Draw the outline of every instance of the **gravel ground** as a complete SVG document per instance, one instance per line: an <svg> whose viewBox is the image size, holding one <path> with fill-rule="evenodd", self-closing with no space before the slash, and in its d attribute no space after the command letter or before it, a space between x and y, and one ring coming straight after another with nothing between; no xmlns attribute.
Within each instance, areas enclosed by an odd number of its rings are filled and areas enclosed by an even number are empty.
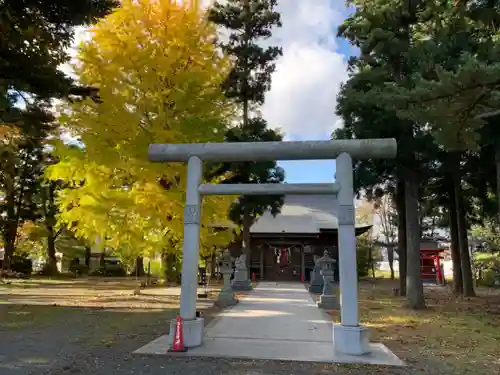
<svg viewBox="0 0 500 375"><path fill-rule="evenodd" d="M357 375L366 374L402 375L417 374L445 374L445 372L421 372L415 368L395 368L329 365L291 362L238 360L202 358L178 358L163 356L134 356L132 352L166 332L166 322L171 316L175 316L175 309L152 312L117 312L100 309L72 309L56 307L40 307L39 313L51 318L20 329L0 331L0 375L69 375L73 374L86 375L206 375L270 375L353 374ZM209 314L205 314L206 318L210 319ZM4 310L6 305L0 305Z"/></svg>
<svg viewBox="0 0 500 375"><path fill-rule="evenodd" d="M412 337L423 333L421 326L412 325L419 321L396 321L400 330L383 333L380 324L376 331L383 336L373 338L384 342L410 365L404 368L392 368L376 366L332 365L290 362L237 360L201 358L183 358L163 356L132 356L132 352L167 332L169 320L177 315L178 297L166 288L148 289L139 296L133 295L133 284L102 282L92 280L87 283L80 281L54 285L34 283L0 288L0 375L184 375L272 375L312 375L316 374L353 375L381 374L388 375L458 375L472 373L465 368L451 368L449 363L458 363L460 353L467 353L466 346L448 349L450 354L442 352L442 345L433 347L425 352L421 352L429 343L429 337L423 337L413 344ZM370 308L370 315L378 315L385 320L398 318L382 314L377 302L381 299L372 300L370 296L366 296L364 302ZM481 375L497 373L496 368L486 368L482 361L473 366L475 374ZM472 311L471 300L463 308L469 316ZM441 305L448 306L454 303L440 296ZM468 321L465 332L471 337L472 323ZM207 309L204 317L209 320L215 309ZM384 306L396 314L397 304ZM431 335L436 329L429 320L423 325L432 327ZM488 329L497 329L497 325L488 325ZM433 314L433 307L426 314ZM488 298L496 306L496 302Z"/></svg>
<svg viewBox="0 0 500 375"><path fill-rule="evenodd" d="M62 324L35 330L31 329L19 331L7 338L3 334L0 340L2 351L0 370L1 375L68 375L72 374L91 375L196 375L202 374L211 375L229 374L234 375L259 375L284 374L288 375L333 374L337 373L342 374L353 373L347 368L339 368L335 372L336 366L267 361L247 361L201 358L179 358L152 356L137 356L130 353L165 332L164 325L157 321L156 324L141 325L125 331L117 333L111 338L107 337L108 343L96 338L106 336L104 329L99 333L92 333L89 326L85 332L84 326L92 322L84 320L84 325L77 327ZM98 313L92 318L106 322L107 317L99 317ZM94 329L102 325L95 323Z"/></svg>

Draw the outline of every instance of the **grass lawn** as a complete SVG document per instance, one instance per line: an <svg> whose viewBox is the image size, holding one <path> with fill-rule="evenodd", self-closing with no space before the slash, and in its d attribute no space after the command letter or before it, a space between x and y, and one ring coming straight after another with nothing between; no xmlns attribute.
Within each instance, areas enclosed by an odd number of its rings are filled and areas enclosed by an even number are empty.
<svg viewBox="0 0 500 375"><path fill-rule="evenodd" d="M498 374L500 366L500 290L482 288L477 290L478 297L472 298L456 298L448 287L428 287L424 288L428 309L421 311L411 311L404 307L404 297L393 297L392 288L397 286L398 281L393 281L386 279L379 279L374 281L361 281L360 286L360 312L362 323L371 328L371 341L384 343L409 365L408 372L386 368L384 374L436 374ZM339 321L339 315L337 311L329 311L334 321ZM343 366L355 371L357 366ZM365 374L357 371L350 373ZM360 365L358 371L364 368Z"/></svg>

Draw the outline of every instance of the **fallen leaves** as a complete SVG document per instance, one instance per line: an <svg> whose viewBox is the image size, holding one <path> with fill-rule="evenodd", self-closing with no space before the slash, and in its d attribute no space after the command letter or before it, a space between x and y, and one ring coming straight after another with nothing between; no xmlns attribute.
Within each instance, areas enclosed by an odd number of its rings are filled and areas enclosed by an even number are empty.
<svg viewBox="0 0 500 375"><path fill-rule="evenodd" d="M372 327L373 341L381 340L397 354L403 356L413 353L405 360L412 359L418 362L427 361L438 358L444 361L444 366L451 364L461 371L473 371L478 364L484 368L491 368L491 362L487 359L496 354L499 343L495 329L500 323L500 318L496 312L500 307L500 290L495 291L479 289L477 298L456 298L450 289L439 287L426 288L425 291L428 308L422 311L412 311L403 307L404 302L403 298L391 296L391 282L382 279L375 288L360 285L360 310L362 323Z"/></svg>

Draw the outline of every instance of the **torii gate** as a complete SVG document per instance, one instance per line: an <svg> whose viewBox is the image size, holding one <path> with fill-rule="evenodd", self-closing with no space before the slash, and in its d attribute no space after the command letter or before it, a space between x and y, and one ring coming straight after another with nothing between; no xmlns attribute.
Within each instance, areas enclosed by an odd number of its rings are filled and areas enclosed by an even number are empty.
<svg viewBox="0 0 500 375"><path fill-rule="evenodd" d="M153 144L149 146L149 159L154 162L188 162L186 202L184 214L184 233L180 312L182 318L185 346L190 347L200 346L203 340L204 322L202 317L196 317L197 277L200 237L200 215L202 195L259 195L314 194L337 194L339 206L338 221L339 275L340 286L341 324L333 324L333 342L335 350L341 353L352 355L361 355L369 352L368 333L367 328L359 325L358 294L358 282L356 256L355 216L352 159L392 158L396 156L397 144L395 139L368 139L364 140L341 140L319 141L218 143L172 144ZM336 183L330 184L202 184L202 162L236 162L282 160L316 160L319 159L336 159Z"/></svg>

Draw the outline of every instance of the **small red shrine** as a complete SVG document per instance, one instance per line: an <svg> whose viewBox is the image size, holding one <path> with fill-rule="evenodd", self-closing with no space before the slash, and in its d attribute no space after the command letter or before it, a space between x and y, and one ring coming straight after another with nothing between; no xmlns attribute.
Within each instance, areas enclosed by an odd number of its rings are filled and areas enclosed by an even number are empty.
<svg viewBox="0 0 500 375"><path fill-rule="evenodd" d="M442 263L443 256L442 255L445 249L439 248L438 242L434 240L421 240L420 247L420 266L421 278L423 282L441 285L445 284L445 278Z"/></svg>

